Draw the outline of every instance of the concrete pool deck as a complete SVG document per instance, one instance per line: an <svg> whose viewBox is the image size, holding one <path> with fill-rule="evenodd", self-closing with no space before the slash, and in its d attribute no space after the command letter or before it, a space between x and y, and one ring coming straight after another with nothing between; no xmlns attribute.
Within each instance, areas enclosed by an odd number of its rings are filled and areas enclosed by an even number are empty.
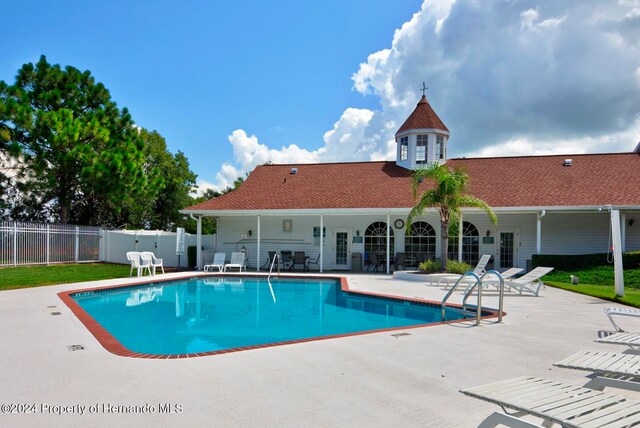
<svg viewBox="0 0 640 428"><path fill-rule="evenodd" d="M410 334L397 337L385 332L259 349L198 358L174 360L154 360L120 357L107 352L56 295L60 291L120 284L122 279L0 292L0 404L30 405L28 414L0 413L0 426L110 426L123 424L142 426L376 426L473 427L500 407L459 394L458 390L521 375L535 375L582 385L588 380L585 373L551 366L576 351L589 349L625 352L625 347L593 343L599 330L613 329L602 311L613 303L548 287L541 290L540 297L507 294L504 309L508 314L500 325L489 319L477 328L470 322L404 330ZM447 291L414 282L395 280L388 275L346 274L351 289L440 301ZM497 298L494 293L483 296L483 306L497 307ZM640 332L640 321L624 318L622 324ZM191 273L174 273L157 278L189 277ZM68 345L83 345L85 350L69 352ZM459 303L463 295L456 293L451 301Z"/></svg>

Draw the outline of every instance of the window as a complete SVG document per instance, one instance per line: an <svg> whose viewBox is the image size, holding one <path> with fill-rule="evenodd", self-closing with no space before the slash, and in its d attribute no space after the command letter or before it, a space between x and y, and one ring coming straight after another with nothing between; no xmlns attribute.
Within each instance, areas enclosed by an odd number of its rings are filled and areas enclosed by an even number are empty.
<svg viewBox="0 0 640 428"><path fill-rule="evenodd" d="M472 224L464 220L463 226L462 262L463 261L475 267L479 259L479 233L477 228ZM449 240L448 257L451 260L458 260L458 235L452 236L450 232Z"/></svg>
<svg viewBox="0 0 640 428"><path fill-rule="evenodd" d="M374 222L367 227L364 237L365 248L365 252L369 253L372 252L376 253L381 261L386 261L387 233L387 226L386 222ZM390 251L393 251L394 247L394 233L393 228L390 228Z"/></svg>
<svg viewBox="0 0 640 428"><path fill-rule="evenodd" d="M400 160L407 160L408 158L408 136L406 136L400 138Z"/></svg>
<svg viewBox="0 0 640 428"><path fill-rule="evenodd" d="M436 138L436 151L438 158L438 159L443 160L445 159L445 150L444 137L441 135L437 135Z"/></svg>
<svg viewBox="0 0 640 428"><path fill-rule="evenodd" d="M436 245L436 233L434 228L429 223L421 221L417 221L412 224L410 229L405 237L405 248L407 264L412 267L417 267L417 264L422 262L427 259L432 259L435 257Z"/></svg>
<svg viewBox="0 0 640 428"><path fill-rule="evenodd" d="M428 135L417 135L416 152L416 163L423 164L427 162L427 155Z"/></svg>

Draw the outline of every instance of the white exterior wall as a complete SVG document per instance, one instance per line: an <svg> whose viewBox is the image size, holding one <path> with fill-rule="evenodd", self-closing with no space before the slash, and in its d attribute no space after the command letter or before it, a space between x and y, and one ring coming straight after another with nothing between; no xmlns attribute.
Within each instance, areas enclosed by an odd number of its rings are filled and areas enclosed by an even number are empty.
<svg viewBox="0 0 640 428"><path fill-rule="evenodd" d="M640 213L627 213L625 219L626 223L622 226L625 231L625 251L640 251ZM633 220L631 225L628 224L630 220Z"/></svg>
<svg viewBox="0 0 640 428"><path fill-rule="evenodd" d="M542 254L579 254L602 253L607 251L609 223L608 213L556 213L548 211L542 222ZM302 251L314 260L321 250L313 238L313 228L320 226L320 215L306 216L297 215L285 216L271 216L261 215L260 267L268 260L268 251ZM518 239L516 266L523 268L536 252L536 230L537 213L498 214L498 223L495 227L485 213L465 214L464 219L478 228L480 239L479 254L491 254L495 260L499 246L499 230L514 230ZM232 251L239 251L244 247L248 250L250 267L255 268L258 261L256 257L257 235L257 216L235 216L231 217L219 217L218 222L218 251L226 251L228 259ZM335 252L335 229L347 229L351 234L351 242L358 231L363 238L368 226L375 221L387 222L386 215L324 215L324 226L326 230L324 241L324 270L334 270ZM626 251L640 251L640 214L628 213L626 219L634 218L633 226L626 225ZM390 222L394 238L394 246L391 250L391 255L404 251L404 239L405 229L396 229L394 225L397 219L406 220L406 215L390 215ZM436 256L441 257L439 216L434 210L425 215L418 217L415 221L426 221L436 230ZM362 243L351 243L351 253L361 253L364 263L364 238ZM283 219L292 219L292 232L283 232ZM483 244L488 230L494 239L494 244ZM634 215L639 219L637 224ZM253 235L248 235L250 229Z"/></svg>
<svg viewBox="0 0 640 428"><path fill-rule="evenodd" d="M542 228L543 232L542 249L542 254L581 254L604 253L608 250L609 241L610 217L608 210L596 213L586 213L560 214L548 213L542 220ZM624 226L626 251L640 251L640 225L636 223L635 217L640 219L640 213L627 213ZM628 220L634 218L633 226L628 226Z"/></svg>
<svg viewBox="0 0 640 428"><path fill-rule="evenodd" d="M126 257L126 252L131 251L151 251L159 258L163 258L163 266L178 267L178 257L176 254L176 233L170 232L139 230L128 230L126 231L103 231L101 242L101 261L115 263L130 264ZM196 245L196 234L185 234L185 254L180 257L180 267L187 267L188 263L186 251L186 247ZM202 244L205 250L213 250L215 241L215 235L202 235Z"/></svg>

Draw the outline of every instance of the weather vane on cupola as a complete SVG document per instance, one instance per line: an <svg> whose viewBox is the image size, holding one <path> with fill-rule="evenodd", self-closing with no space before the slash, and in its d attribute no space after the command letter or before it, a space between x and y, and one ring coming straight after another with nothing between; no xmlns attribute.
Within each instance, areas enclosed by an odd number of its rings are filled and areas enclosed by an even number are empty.
<svg viewBox="0 0 640 428"><path fill-rule="evenodd" d="M425 84L425 83L424 81L421 89L419 89L423 92L423 96L426 96L426 92L428 88Z"/></svg>

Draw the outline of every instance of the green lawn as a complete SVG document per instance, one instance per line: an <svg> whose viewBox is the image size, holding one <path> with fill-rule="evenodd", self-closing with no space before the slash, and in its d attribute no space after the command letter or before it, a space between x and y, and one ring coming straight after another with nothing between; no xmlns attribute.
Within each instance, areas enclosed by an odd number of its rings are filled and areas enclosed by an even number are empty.
<svg viewBox="0 0 640 428"><path fill-rule="evenodd" d="M566 283L543 280L546 285L555 287L607 300L612 301L631 306L640 307L640 289L636 288L625 287L625 296L620 298L615 296L614 285L600 285L584 284L574 285Z"/></svg>
<svg viewBox="0 0 640 428"><path fill-rule="evenodd" d="M0 290L35 287L46 285L98 280L125 277L129 277L130 265L125 265L105 263L90 263L88 264L64 264L45 266L27 266L0 268Z"/></svg>
<svg viewBox="0 0 640 428"><path fill-rule="evenodd" d="M570 271L555 270L548 274L544 278L544 282L550 281L555 282L570 283L570 275L574 275L578 277L581 284L614 285L614 270L613 265L607 265L605 266L596 266ZM624 272L624 278L625 288L635 288L640 289L640 269L631 269L627 268Z"/></svg>

